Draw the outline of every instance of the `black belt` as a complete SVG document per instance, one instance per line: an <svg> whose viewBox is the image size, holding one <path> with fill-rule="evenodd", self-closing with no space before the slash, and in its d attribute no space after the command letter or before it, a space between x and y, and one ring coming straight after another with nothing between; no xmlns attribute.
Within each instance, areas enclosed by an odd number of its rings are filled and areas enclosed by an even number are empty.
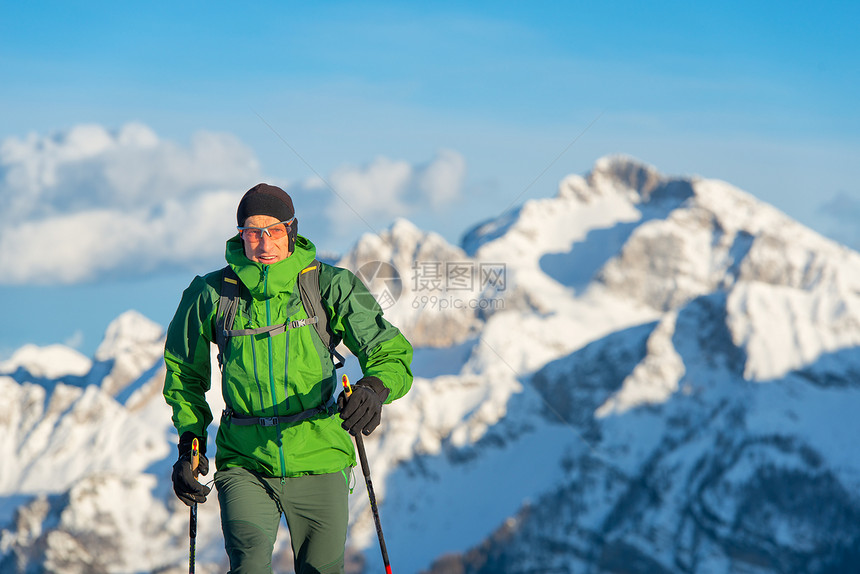
<svg viewBox="0 0 860 574"><path fill-rule="evenodd" d="M240 426L248 426L257 425L265 427L275 426L280 424L285 425L303 421L320 414L324 413L330 416L338 410L333 400L328 405L322 405L291 415L272 416L268 417L264 416L259 416L243 415L235 413L231 408L224 409L222 413L222 422L226 419L232 424Z"/></svg>

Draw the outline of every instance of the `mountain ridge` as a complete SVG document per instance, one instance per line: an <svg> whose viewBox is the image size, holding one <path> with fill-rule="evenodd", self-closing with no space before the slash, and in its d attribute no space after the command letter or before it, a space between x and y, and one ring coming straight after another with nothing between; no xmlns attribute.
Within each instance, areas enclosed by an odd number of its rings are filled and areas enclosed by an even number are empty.
<svg viewBox="0 0 860 574"><path fill-rule="evenodd" d="M400 288L386 315L415 343L415 382L409 394L385 408L383 426L366 440L392 564L404 572L519 572L538 571L629 572L834 572L857 565L860 465L851 455L860 386L860 255L790 221L786 215L726 183L697 177L671 177L625 155L599 159L590 173L565 177L555 197L532 200L470 230L456 247L402 219L378 236L365 235L338 263L359 273L388 263L400 278L371 275L370 290ZM22 349L0 365L0 384L18 406L1 421L0 453L18 464L0 469L0 568L4 571L142 571L181 572L186 515L169 490L169 469L174 453L170 413L160 396L160 328L133 312L115 320L93 360L60 350ZM127 521L115 514L111 528L125 528L120 546L138 535L140 546L127 561L104 548L91 552L82 541L105 533L92 524L93 507L110 516L109 501L125 488L153 514L150 520ZM350 501L349 565L353 572L380 568L373 524L360 482ZM216 503L201 506L200 572L224 570ZM280 534L276 563L289 564L288 536ZM88 467L74 463L83 451L94 463ZM219 409L216 380L208 401ZM134 465L116 456L129 449ZM801 509L815 506L818 512L806 518ZM65 480L48 480L61 467ZM357 376L354 360L346 373Z"/></svg>

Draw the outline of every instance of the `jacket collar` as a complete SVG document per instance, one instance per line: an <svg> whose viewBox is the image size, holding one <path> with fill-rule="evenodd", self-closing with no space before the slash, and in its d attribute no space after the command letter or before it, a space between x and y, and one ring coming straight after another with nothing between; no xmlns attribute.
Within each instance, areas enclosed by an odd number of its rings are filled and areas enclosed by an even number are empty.
<svg viewBox="0 0 860 574"><path fill-rule="evenodd" d="M250 292L254 298L261 299L270 298L281 292L291 292L299 272L310 264L316 256L316 249L313 243L303 236L298 235L295 242L294 250L291 256L274 264L265 264L251 261L245 256L243 243L240 237L236 235L227 241L225 255L227 262Z"/></svg>

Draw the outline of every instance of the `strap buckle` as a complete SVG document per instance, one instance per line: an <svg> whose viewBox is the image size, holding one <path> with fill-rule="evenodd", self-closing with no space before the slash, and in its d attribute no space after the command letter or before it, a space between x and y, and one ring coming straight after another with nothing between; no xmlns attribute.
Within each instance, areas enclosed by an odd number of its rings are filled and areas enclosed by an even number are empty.
<svg viewBox="0 0 860 574"><path fill-rule="evenodd" d="M277 425L279 417L275 416L270 417L259 417L259 425L264 427L268 427Z"/></svg>
<svg viewBox="0 0 860 574"><path fill-rule="evenodd" d="M293 329L309 325L316 324L319 320L318 316L314 316L304 319L298 320L294 320L288 323L287 324L289 329Z"/></svg>

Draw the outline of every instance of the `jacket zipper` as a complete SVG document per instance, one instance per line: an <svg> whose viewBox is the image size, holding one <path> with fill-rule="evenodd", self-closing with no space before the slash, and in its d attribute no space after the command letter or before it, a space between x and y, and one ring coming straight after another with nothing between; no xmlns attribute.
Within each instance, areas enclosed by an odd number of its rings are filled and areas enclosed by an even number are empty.
<svg viewBox="0 0 860 574"><path fill-rule="evenodd" d="M276 407L277 401L274 376L274 367L272 338L267 336L267 342L269 365L268 369L272 404L272 412L273 416L278 416ZM281 476L282 480L286 475L285 455L283 450L281 425L277 422L276 429L278 435L277 439L280 459ZM271 326L271 315L270 298L266 298L265 305L267 326ZM268 276L269 266L264 266L264 292L268 293L267 285L268 283Z"/></svg>

